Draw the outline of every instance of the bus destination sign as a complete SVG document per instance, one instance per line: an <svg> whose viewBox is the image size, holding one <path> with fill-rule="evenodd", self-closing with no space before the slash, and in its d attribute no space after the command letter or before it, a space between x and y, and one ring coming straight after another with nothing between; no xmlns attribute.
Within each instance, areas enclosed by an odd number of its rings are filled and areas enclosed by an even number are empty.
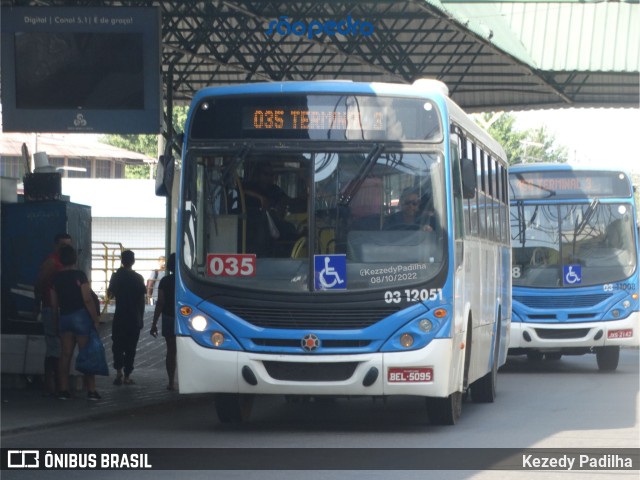
<svg viewBox="0 0 640 480"><path fill-rule="evenodd" d="M586 198L597 197L625 197L631 194L630 188L625 176L619 172L593 171L551 170L547 171L510 173L510 184L512 197L520 200L529 199L574 198L582 196Z"/></svg>
<svg viewBox="0 0 640 480"><path fill-rule="evenodd" d="M243 129L248 130L355 130L386 131L387 118L385 109L378 107L365 107L357 109L337 111L329 108L324 109L320 108L312 109L301 107L292 108L287 106L265 107L248 107L243 109Z"/></svg>

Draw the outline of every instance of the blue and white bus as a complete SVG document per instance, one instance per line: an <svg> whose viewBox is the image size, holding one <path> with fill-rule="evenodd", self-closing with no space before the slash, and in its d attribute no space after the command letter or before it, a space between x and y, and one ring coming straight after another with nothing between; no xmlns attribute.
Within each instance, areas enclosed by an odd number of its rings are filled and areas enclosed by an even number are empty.
<svg viewBox="0 0 640 480"><path fill-rule="evenodd" d="M177 256L177 339L180 393L214 392L218 417L223 422L247 420L254 395L283 395L294 402L301 398L410 395L424 397L432 424L455 424L461 412L463 395L468 391L476 402L494 401L497 370L506 360L511 307L511 271L508 220L507 167L503 150L450 99L443 83L423 80L410 85L332 81L269 83L206 88L195 94L186 123L181 170Z"/></svg>
<svg viewBox="0 0 640 480"><path fill-rule="evenodd" d="M638 254L638 236L632 184L628 175L618 170L576 167L565 164L526 164L511 167L509 175L511 202L511 224L513 255L513 319L509 354L527 354L529 360L558 360L563 355L596 354L598 368L604 372L617 369L621 346L635 346L639 345Z"/></svg>

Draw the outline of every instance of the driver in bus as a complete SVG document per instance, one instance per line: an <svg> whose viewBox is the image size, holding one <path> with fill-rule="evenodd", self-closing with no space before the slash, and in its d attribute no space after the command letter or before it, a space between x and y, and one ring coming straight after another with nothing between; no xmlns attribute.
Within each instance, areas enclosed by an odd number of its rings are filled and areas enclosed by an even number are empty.
<svg viewBox="0 0 640 480"><path fill-rule="evenodd" d="M414 230L433 231L433 218L431 210L426 206L430 203L424 199L420 199L418 191L414 188L410 187L403 190L400 197L400 204L401 210L388 216L385 220L383 227L384 230Z"/></svg>

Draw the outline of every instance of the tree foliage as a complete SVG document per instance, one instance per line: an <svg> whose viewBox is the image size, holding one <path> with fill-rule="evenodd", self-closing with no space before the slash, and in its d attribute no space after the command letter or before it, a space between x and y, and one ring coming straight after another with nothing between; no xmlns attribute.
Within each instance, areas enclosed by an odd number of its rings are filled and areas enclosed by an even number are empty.
<svg viewBox="0 0 640 480"><path fill-rule="evenodd" d="M516 119L515 115L507 113L484 113L476 121L484 128L501 144L505 151L510 164L540 162L565 163L568 159L568 150L566 146L557 144L555 136L551 134L542 126L538 128L521 130L515 128Z"/></svg>
<svg viewBox="0 0 640 480"><path fill-rule="evenodd" d="M127 150L143 154L154 159L158 157L158 135L132 135L105 135L99 138L100 142ZM151 165L126 165L125 170L125 178L153 178L150 171ZM176 106L173 110L173 122L174 130L180 132L183 130L187 115L188 110L188 106Z"/></svg>

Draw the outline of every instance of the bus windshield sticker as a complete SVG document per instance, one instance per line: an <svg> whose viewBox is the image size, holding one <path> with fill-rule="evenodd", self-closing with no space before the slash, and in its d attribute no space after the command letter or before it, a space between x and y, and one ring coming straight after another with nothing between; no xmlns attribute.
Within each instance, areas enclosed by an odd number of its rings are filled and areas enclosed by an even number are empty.
<svg viewBox="0 0 640 480"><path fill-rule="evenodd" d="M252 277L256 275L256 254L207 254L207 276L238 277Z"/></svg>
<svg viewBox="0 0 640 480"><path fill-rule="evenodd" d="M314 255L314 266L315 290L327 290L346 289L346 255Z"/></svg>
<svg viewBox="0 0 640 480"><path fill-rule="evenodd" d="M378 268L362 268L358 271L361 277L368 277L368 282L372 285L401 282L412 281L418 280L418 271L425 270L427 269L427 265L423 263L415 263L406 265L401 264Z"/></svg>
<svg viewBox="0 0 640 480"><path fill-rule="evenodd" d="M582 276L581 265L563 265L563 275L564 283L567 285L581 284L582 280Z"/></svg>

